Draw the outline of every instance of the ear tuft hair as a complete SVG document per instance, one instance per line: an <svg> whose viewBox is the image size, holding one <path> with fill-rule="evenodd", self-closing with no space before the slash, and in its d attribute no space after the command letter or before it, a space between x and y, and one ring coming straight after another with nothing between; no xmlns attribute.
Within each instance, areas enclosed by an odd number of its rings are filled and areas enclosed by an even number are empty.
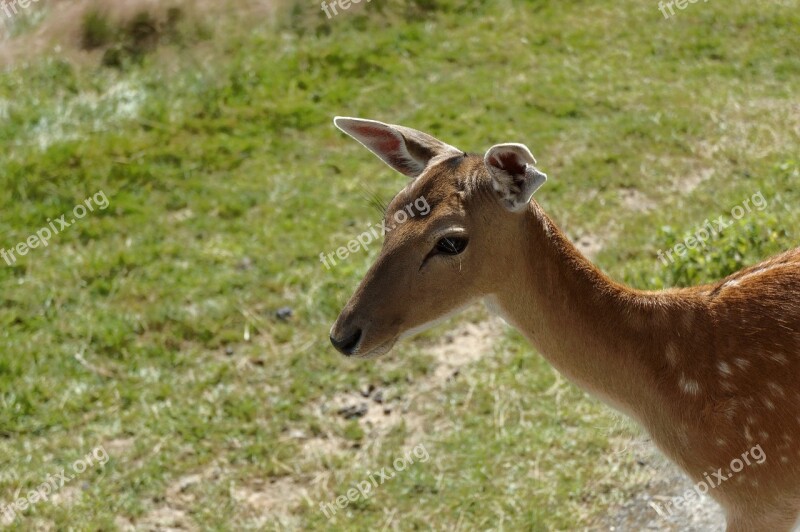
<svg viewBox="0 0 800 532"><path fill-rule="evenodd" d="M524 144L510 143L494 145L486 153L484 161L491 178L493 187L498 194L503 205L509 210L515 212L523 210L528 204L535 191L543 185L547 179L547 175L535 168L536 161L528 148Z"/></svg>

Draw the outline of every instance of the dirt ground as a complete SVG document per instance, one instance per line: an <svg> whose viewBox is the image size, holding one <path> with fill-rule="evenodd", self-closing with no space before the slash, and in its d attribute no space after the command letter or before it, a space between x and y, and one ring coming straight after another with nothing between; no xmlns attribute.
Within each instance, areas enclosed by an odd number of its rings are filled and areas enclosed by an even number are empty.
<svg viewBox="0 0 800 532"><path fill-rule="evenodd" d="M662 503L692 487L691 481L659 452L646 436L631 435L629 439L618 443L619 447L633 453L637 462L646 468L648 480L644 491L621 507L611 508L603 524L587 527L591 530L626 531L712 532L723 531L725 527L724 515L718 505L709 496L696 501L666 517L659 515L650 503ZM417 395L442 386L464 367L491 353L492 345L501 337L508 326L498 318L492 318L480 323L466 323L445 334L442 340L430 348L437 367L429 378L414 384L414 389L406 396L409 403ZM366 390L358 392L350 392L333 397L314 407L319 416L350 413L360 418L375 438L386 433L395 425L404 422L411 430L410 443L424 435L422 421L409 416L408 409L401 405L385 406L377 390ZM328 436L324 438L307 438L303 435L296 435L302 438L307 452L327 454L347 447L347 442L335 440ZM584 248L595 248L591 237L587 237ZM274 486L277 491L285 494L285 486Z"/></svg>

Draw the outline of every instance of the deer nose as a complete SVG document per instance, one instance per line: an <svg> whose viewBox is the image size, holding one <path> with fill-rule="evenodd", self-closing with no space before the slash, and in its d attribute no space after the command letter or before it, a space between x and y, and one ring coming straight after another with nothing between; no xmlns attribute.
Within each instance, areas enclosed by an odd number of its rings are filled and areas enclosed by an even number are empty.
<svg viewBox="0 0 800 532"><path fill-rule="evenodd" d="M352 355L360 340L362 335L362 330L357 328L348 335L344 335L337 339L332 333L330 336L330 340L333 346L341 353L348 356Z"/></svg>

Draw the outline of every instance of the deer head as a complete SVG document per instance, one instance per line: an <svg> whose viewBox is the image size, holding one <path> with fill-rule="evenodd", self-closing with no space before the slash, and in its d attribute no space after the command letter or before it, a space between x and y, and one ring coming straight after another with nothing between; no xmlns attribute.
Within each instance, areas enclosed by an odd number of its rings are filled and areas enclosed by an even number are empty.
<svg viewBox="0 0 800 532"><path fill-rule="evenodd" d="M337 127L358 141L390 166L411 179L389 204L385 214L384 227L388 228L380 254L333 325L330 335L331 343L344 355L368 358L384 355L400 339L419 332L452 315L470 304L514 283L503 274L503 267L515 252L523 229L521 221L534 193L546 180L546 175L535 168L535 158L523 144L501 144L493 146L483 156L468 154L429 135L409 128L363 119L338 117L333 121ZM424 213L410 211L409 206L418 205L421 199L428 207Z"/></svg>

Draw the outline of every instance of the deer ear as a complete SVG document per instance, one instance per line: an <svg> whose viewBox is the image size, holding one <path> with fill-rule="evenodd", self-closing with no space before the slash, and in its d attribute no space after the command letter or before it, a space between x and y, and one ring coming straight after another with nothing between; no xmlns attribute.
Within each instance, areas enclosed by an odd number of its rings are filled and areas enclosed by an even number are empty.
<svg viewBox="0 0 800 532"><path fill-rule="evenodd" d="M433 158L442 155L459 155L461 151L429 135L413 129L401 126L391 125L372 120L344 117L336 117L333 122L338 128L356 140L380 158L388 165L399 172L409 177L416 178L423 172Z"/></svg>
<svg viewBox="0 0 800 532"><path fill-rule="evenodd" d="M525 145L513 143L494 145L487 151L484 161L490 175L493 187L498 194L504 206L510 211L517 212L525 208L536 190L544 184L547 178L546 174L535 168L536 160Z"/></svg>

